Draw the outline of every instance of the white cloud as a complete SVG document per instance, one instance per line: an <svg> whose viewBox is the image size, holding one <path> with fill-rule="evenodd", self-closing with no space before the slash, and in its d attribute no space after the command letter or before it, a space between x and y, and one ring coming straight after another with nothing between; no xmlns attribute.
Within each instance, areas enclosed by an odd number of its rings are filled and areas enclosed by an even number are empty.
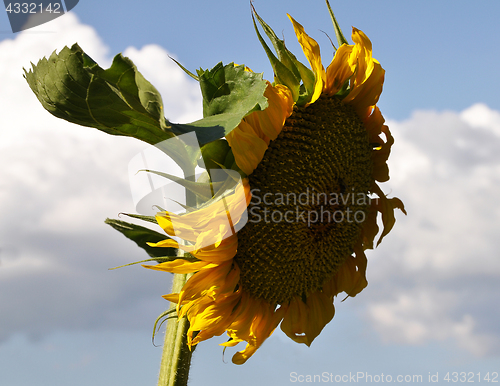
<svg viewBox="0 0 500 386"><path fill-rule="evenodd" d="M47 24L36 27L16 35L15 39L5 39L0 42L2 55L3 58L9 58L8 62L2 61L1 63L2 69L11 69L14 71L7 75L11 78L15 70L21 74L23 73L19 69L11 67L14 61L22 61L22 65L29 65L29 61L36 61L43 56L50 55L53 51L62 49L65 45L70 46L76 42L95 60L101 63L107 64L111 63L108 55L109 49L102 41L94 29L90 26L81 24L74 13L69 13Z"/></svg>
<svg viewBox="0 0 500 386"><path fill-rule="evenodd" d="M500 136L500 112L490 109L486 104L478 103L463 111L460 115L461 119L468 123L471 127L489 130L494 133L498 136Z"/></svg>
<svg viewBox="0 0 500 386"><path fill-rule="evenodd" d="M157 275L139 266L112 271L107 268L147 258L146 254L102 221L107 217L117 217L120 212L134 212L128 181L128 161L148 145L131 138L109 136L92 128L80 127L55 118L43 109L23 77L22 67L30 68L30 63L76 42L103 67L107 68L112 60L107 48L92 27L81 24L72 12L47 24L19 34L12 40L0 41L0 78L2 82L0 128L0 290L0 341L20 332L32 336L41 336L56 330L127 328L141 328L149 331L155 318L168 304L160 297L169 290L169 275ZM168 57L168 53L158 46L147 46L140 50L133 48L127 49L148 80L162 91L167 90L165 100L172 103L169 115L174 121L200 118L201 98L198 84L180 71ZM183 103L175 102L174 95L179 95ZM49 29L55 32L41 33Z"/></svg>
<svg viewBox="0 0 500 386"><path fill-rule="evenodd" d="M462 299L455 291L448 290L441 288L415 288L398 293L392 300L380 301L367 307L368 313L375 323L375 327L385 341L420 345L430 340L443 341L454 341L458 346L467 350L476 355L482 356L499 349L494 346L500 344L498 337L477 331L476 317L472 316L463 306Z"/></svg>
<svg viewBox="0 0 500 386"><path fill-rule="evenodd" d="M368 317L386 341L410 344L422 344L433 340L444 341L454 340L457 345L477 355L483 355L500 352L500 315L497 310L500 303L500 260L499 256L500 206L498 200L500 196L500 139L496 131L500 124L500 113L482 105L475 105L461 113L422 111L417 112L408 120L401 122L388 122L396 140L390 159L391 180L388 185L392 189L391 194L400 197L405 203L409 216L398 216L396 226L379 249L369 254L368 278L370 282L366 295Z"/></svg>

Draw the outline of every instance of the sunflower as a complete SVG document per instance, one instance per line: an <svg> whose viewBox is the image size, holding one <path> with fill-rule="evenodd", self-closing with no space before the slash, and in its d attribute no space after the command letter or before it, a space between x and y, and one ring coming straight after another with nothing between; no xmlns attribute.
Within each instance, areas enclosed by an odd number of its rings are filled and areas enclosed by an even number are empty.
<svg viewBox="0 0 500 386"><path fill-rule="evenodd" d="M182 248L188 257L144 267L175 273L193 273L180 292L163 296L176 305L179 319L185 316L189 319L188 344L190 348L200 342L226 332L230 339L222 346L229 347L245 341L247 346L232 357L233 364L244 364L280 324L284 333L296 342L310 345L334 315L333 298L343 292L352 298L367 286L365 250L373 248L375 236L379 233L377 218L380 212L383 226L378 242L393 228L395 207L405 211L399 198L387 198L377 183L389 180L387 161L394 140L376 104L382 91L385 70L372 56L372 43L362 31L352 28L352 44L348 44L329 8L340 45L326 71L322 63L319 46L290 15L295 34L310 65L310 69L298 61L257 14L253 13L274 45L278 58L268 48L255 24L257 32L275 71L274 83L267 82L265 93L268 108L250 113L222 141L228 145L222 159L234 159L233 167L244 177L231 194L184 215L162 212L156 214L156 220L169 236L177 236L185 241L180 243L171 238L150 245L156 247Z"/></svg>

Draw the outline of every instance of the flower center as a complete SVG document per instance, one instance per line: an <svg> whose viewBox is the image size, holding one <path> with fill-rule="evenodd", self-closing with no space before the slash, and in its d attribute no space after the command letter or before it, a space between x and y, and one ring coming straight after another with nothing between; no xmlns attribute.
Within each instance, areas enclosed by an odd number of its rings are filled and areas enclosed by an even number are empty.
<svg viewBox="0 0 500 386"><path fill-rule="evenodd" d="M322 97L306 108L295 106L292 114L286 121L281 133L270 145L258 167L249 177L252 194L252 200L248 208L249 212L248 223L238 233L238 250L234 260L241 270L240 283L243 289L257 298L261 298L272 304L282 304L296 296L307 297L310 292L320 289L352 253L354 245L359 238L362 224L366 218L369 202L368 191L372 178L371 148L365 127L353 108L334 97Z"/></svg>

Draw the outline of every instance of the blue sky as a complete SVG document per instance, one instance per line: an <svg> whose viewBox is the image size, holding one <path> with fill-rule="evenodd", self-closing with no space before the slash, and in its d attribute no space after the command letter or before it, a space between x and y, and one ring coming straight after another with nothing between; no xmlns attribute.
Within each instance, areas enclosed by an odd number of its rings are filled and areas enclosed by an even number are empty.
<svg viewBox="0 0 500 386"><path fill-rule="evenodd" d="M273 72L254 33L248 1L108 1L96 7L95 2L82 0L68 15L23 33L11 34L6 13L0 12L0 243L0 384L10 386L33 385L155 385L161 350L150 343L153 321L167 306L161 295L169 292L169 276L136 266L113 271L108 268L144 258L142 252L102 222L106 218L134 210L128 183L127 164L144 146L132 139L112 137L60 121L43 110L22 77L22 67L77 41L96 61L106 66L119 51L132 58L142 73L161 91L168 116L174 121L189 121L201 116L201 99L196 83L187 77L168 59L167 52L190 69L213 67L218 61L243 63L269 80ZM464 372L474 380L500 370L500 260L498 256L500 213L500 101L497 94L500 84L498 73L500 33L498 22L500 4L496 1L339 1L330 2L346 35L352 25L363 30L372 41L375 55L387 72L380 106L396 139L390 160L391 180L382 188L404 200L409 216L398 215L396 227L376 251L368 251L368 287L357 297L336 302L336 316L310 348L293 343L278 330L244 366L233 366L217 344L226 340L224 336L201 343L194 354L190 385L286 385L294 383L293 375L333 374L406 375L422 375L424 385L436 371L443 385L446 372ZM282 30L289 49L300 54L287 11L320 43L325 64L331 60L330 42L323 32L335 37L324 1L254 1L255 9L280 34Z"/></svg>
<svg viewBox="0 0 500 386"><path fill-rule="evenodd" d="M414 109L463 109L477 102L488 102L492 108L500 108L496 92L500 85L495 66L500 57L498 50L494 49L500 42L497 19L500 9L500 4L493 0L481 0L475 1L459 0L452 2L427 0L416 2L389 0L377 2L366 0L352 0L348 2L332 1L332 6L345 33L350 34L351 25L361 29L372 39L377 57L387 70L385 93L381 106L388 116L399 119L407 118ZM219 61L244 63L256 71L263 71L269 79L273 73L255 35L250 16L249 2L245 0L207 2L192 0L183 2L171 1L161 2L143 1L140 6L130 1L110 1L98 8L90 1L81 1L74 10L82 22L93 26L109 48L112 55L130 46L141 47L147 44L156 43L173 53L190 69L211 67ZM323 0L308 1L307 6L300 1L272 0L253 3L261 15L279 34L282 30L289 46L297 48L291 24L286 16L288 12L302 23L321 45L326 59L331 60L328 38L320 30L335 38L329 16ZM3 13L4 23L8 21Z"/></svg>

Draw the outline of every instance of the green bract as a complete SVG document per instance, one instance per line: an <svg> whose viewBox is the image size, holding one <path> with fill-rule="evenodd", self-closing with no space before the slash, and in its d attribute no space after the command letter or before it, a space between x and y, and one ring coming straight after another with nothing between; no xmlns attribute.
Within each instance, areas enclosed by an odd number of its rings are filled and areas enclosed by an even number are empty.
<svg viewBox="0 0 500 386"><path fill-rule="evenodd" d="M150 247L146 242L157 242L165 239L165 235L145 227L119 220L107 218L104 222L117 230L128 238L134 241L137 245L143 249L153 258L160 258L169 255L176 256L176 249L172 248L162 248L162 249Z"/></svg>

